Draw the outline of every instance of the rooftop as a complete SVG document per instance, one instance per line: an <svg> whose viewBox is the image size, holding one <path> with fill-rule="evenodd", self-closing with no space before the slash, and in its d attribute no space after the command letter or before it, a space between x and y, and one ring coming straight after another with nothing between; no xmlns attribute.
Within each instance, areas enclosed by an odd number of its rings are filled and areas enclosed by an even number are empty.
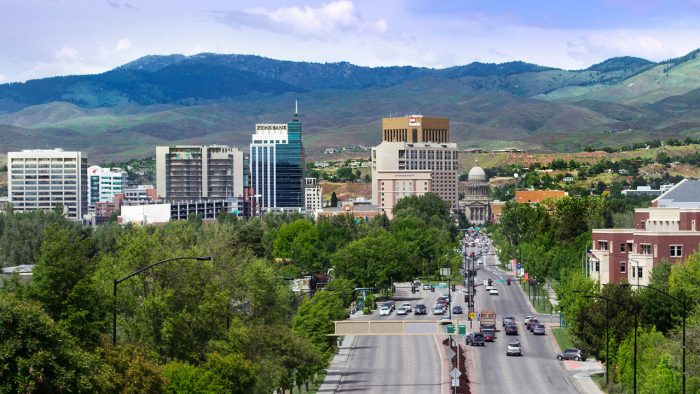
<svg viewBox="0 0 700 394"><path fill-rule="evenodd" d="M538 190L532 191L522 190L524 191L515 190L515 196L514 201L520 203L528 203L532 204L539 203L547 199L554 198L561 198L566 196L569 194L567 192L559 190Z"/></svg>
<svg viewBox="0 0 700 394"><path fill-rule="evenodd" d="M653 201L653 206L664 208L700 208L700 180L691 180L685 179L680 182Z"/></svg>

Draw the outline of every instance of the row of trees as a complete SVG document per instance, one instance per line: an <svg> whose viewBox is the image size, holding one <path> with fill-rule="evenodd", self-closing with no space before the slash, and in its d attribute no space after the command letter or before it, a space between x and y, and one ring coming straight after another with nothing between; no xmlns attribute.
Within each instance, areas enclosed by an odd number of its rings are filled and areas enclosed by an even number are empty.
<svg viewBox="0 0 700 394"><path fill-rule="evenodd" d="M335 350L335 338L325 335L333 331L332 321L345 318L356 287L388 287L391 280L409 280L421 273L434 273L441 264L457 264L456 231L449 217L449 205L433 194L404 199L397 205L393 221L382 215L366 223L345 215L314 221L298 215L274 215L244 220L223 214L215 223L203 223L195 218L155 227L122 227L111 223L93 230L67 221L54 212L8 213L1 215L2 233L1 255L5 264L36 263L32 282L24 284L17 276L3 282L0 295L0 392L176 392L268 393L294 382L306 382L326 367ZM117 346L110 344L113 281L154 262L171 257L211 255L212 261L176 261L158 266L120 283L117 301ZM325 272L334 267L335 276L324 291L318 291L313 297L292 293L287 279L305 273Z"/></svg>

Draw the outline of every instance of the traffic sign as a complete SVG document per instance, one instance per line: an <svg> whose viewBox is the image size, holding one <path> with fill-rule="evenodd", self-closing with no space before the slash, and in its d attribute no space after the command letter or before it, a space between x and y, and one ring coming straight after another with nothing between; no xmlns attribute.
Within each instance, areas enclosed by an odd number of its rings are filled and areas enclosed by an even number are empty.
<svg viewBox="0 0 700 394"><path fill-rule="evenodd" d="M451 382L452 387L459 387L459 379L452 379Z"/></svg>
<svg viewBox="0 0 700 394"><path fill-rule="evenodd" d="M464 325L460 324L459 326L458 324L458 335L465 336L466 334L466 325Z"/></svg>
<svg viewBox="0 0 700 394"><path fill-rule="evenodd" d="M453 324L449 324L445 327L447 327L447 333L450 334L454 334L455 332L455 325Z"/></svg>
<svg viewBox="0 0 700 394"><path fill-rule="evenodd" d="M516 267L519 271L521 268L521 263L519 262L516 263Z"/></svg>
<svg viewBox="0 0 700 394"><path fill-rule="evenodd" d="M474 319L475 317L475 312L469 312L469 319Z"/></svg>
<svg viewBox="0 0 700 394"><path fill-rule="evenodd" d="M452 359L456 354L456 352L450 348L451 349L448 349L447 353L448 359Z"/></svg>
<svg viewBox="0 0 700 394"><path fill-rule="evenodd" d="M461 376L461 372L456 368L453 368L453 370L451 370L450 375L453 379L457 379Z"/></svg>

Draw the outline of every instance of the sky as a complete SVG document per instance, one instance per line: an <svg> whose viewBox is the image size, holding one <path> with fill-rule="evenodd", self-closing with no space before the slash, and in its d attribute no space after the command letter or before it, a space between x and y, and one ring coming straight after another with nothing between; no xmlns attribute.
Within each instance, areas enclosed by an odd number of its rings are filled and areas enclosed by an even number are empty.
<svg viewBox="0 0 700 394"><path fill-rule="evenodd" d="M325 62L347 61L362 66L408 65L440 68L470 63L474 61L499 63L518 60L565 69L581 69L615 56L636 56L655 61L681 56L700 47L700 0L306 0L0 0L0 84L52 76L103 72L146 55L177 53L191 55L202 52L252 54L286 60Z"/></svg>

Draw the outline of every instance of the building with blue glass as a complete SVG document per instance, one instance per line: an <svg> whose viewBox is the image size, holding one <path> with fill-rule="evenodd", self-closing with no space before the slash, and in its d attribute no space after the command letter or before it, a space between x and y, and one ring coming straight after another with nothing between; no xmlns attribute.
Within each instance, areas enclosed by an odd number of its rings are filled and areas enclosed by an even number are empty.
<svg viewBox="0 0 700 394"><path fill-rule="evenodd" d="M256 124L256 131L252 138L252 142L250 146L250 179L256 214L268 211L282 211L301 210L304 206L304 153L302 139L302 127L297 114L295 114L293 120L286 124Z"/></svg>

